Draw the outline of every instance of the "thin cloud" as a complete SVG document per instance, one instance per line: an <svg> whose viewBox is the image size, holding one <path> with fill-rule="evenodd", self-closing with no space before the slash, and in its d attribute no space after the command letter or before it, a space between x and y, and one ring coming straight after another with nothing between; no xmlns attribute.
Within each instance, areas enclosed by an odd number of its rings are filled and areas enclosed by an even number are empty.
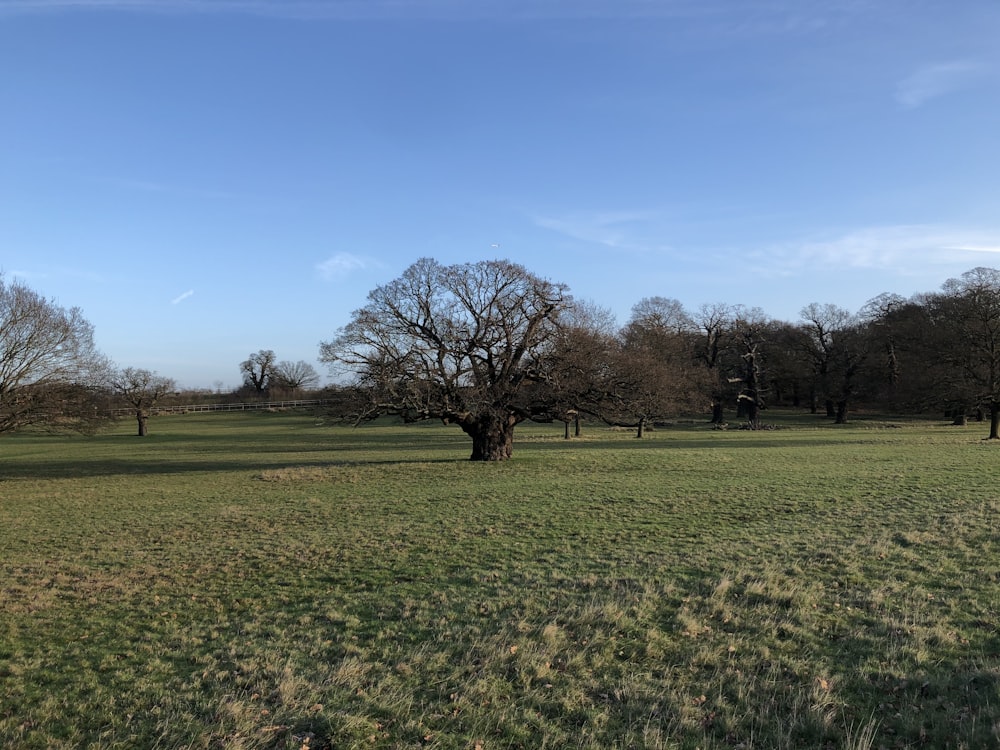
<svg viewBox="0 0 1000 750"><path fill-rule="evenodd" d="M985 252L1000 252L1000 231L992 232L934 225L898 225L858 229L830 239L790 242L761 249L751 254L757 271L768 276L794 276L811 269L888 271L903 275L920 274L929 267L975 262L975 255Z"/></svg>
<svg viewBox="0 0 1000 750"><path fill-rule="evenodd" d="M670 249L660 244L647 241L642 238L650 233L650 224L656 223L658 217L655 211L627 210L569 214L561 217L536 217L533 222L538 226L582 242L600 245L612 249L639 252L660 251Z"/></svg>
<svg viewBox="0 0 1000 750"><path fill-rule="evenodd" d="M976 253L1000 253L1000 244L992 245L984 245L968 244L966 245L957 245L950 249L961 251Z"/></svg>
<svg viewBox="0 0 1000 750"><path fill-rule="evenodd" d="M357 271L366 269L371 265L370 261L349 253L339 253L316 265L316 269L324 279L330 281L342 278Z"/></svg>
<svg viewBox="0 0 1000 750"><path fill-rule="evenodd" d="M171 300L171 305L176 305L193 296L195 292L191 289L183 293Z"/></svg>
<svg viewBox="0 0 1000 750"><path fill-rule="evenodd" d="M895 96L898 103L908 109L914 109L933 99L973 86L985 71L985 65L972 61L954 61L923 66L898 83Z"/></svg>

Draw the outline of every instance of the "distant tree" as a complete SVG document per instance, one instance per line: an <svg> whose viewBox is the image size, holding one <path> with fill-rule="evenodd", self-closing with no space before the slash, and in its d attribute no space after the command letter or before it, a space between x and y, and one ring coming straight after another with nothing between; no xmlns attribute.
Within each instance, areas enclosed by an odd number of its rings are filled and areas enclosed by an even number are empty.
<svg viewBox="0 0 1000 750"><path fill-rule="evenodd" d="M822 305L814 303L802 309L801 329L804 333L808 353L812 358L818 391L823 394L827 415L834 418L837 424L846 423L849 403L856 396L864 382L862 369L868 358L872 342L863 323L858 317L847 310L831 304Z"/></svg>
<svg viewBox="0 0 1000 750"><path fill-rule="evenodd" d="M631 330L634 335L671 336L679 336L689 333L696 328L696 323L678 300L659 296L655 296L642 299L633 306L630 319L626 327Z"/></svg>
<svg viewBox="0 0 1000 750"><path fill-rule="evenodd" d="M649 424L676 416L677 412L705 408L706 372L699 365L693 349L696 335L696 325L677 301L661 297L643 299L633 307L632 316L620 332L607 369L603 415L606 422L622 426L635 426L640 439Z"/></svg>
<svg viewBox="0 0 1000 750"><path fill-rule="evenodd" d="M978 267L944 283L940 294L929 297L927 301L933 324L943 335L936 338L943 344L937 356L948 363L957 380L955 385L978 405L982 405L988 409L990 417L990 429L988 439L1000 439L1000 270Z"/></svg>
<svg viewBox="0 0 1000 750"><path fill-rule="evenodd" d="M883 293L868 301L859 313L871 339L870 381L868 385L870 396L880 403L904 410L922 410L941 407L948 399L941 399L942 393L955 393L947 384L952 378L938 353L945 342L936 339L942 335L941 329L934 326L929 315L930 308L921 302L919 298L907 299L895 294Z"/></svg>
<svg viewBox="0 0 1000 750"><path fill-rule="evenodd" d="M612 352L617 348L615 319L611 312L592 303L576 301L563 312L549 353L546 359L546 377L531 383L533 402L546 405L544 409L534 408L535 413L549 411L553 419L565 423L564 437L569 440L571 424L576 437L581 433L581 417L587 415L600 417L604 385Z"/></svg>
<svg viewBox="0 0 1000 750"><path fill-rule="evenodd" d="M724 374L725 368L724 364L731 341L733 312L730 305L722 304L701 305L693 320L694 324L698 331L698 337L694 347L695 358L706 368L706 379L707 393L712 409L711 424L722 424L725 420L725 405L731 392L731 386Z"/></svg>
<svg viewBox="0 0 1000 750"><path fill-rule="evenodd" d="M93 327L86 321L78 308L66 309L43 297L19 281L8 282L0 274L0 433L13 431L29 425L43 425L50 428L91 431L103 425L110 417L106 402L109 362L96 348L93 339Z"/></svg>
<svg viewBox="0 0 1000 750"><path fill-rule="evenodd" d="M521 265L501 260L446 266L426 257L411 265L401 277L368 293L368 305L354 312L351 320L332 340L321 344L320 360L332 366L352 370L369 398L366 416L392 412L408 420L437 419L458 425L473 441L471 461L499 461L511 457L515 425L538 415L542 406L532 399L530 383L547 378L548 361L558 329L557 322L570 303L566 288L533 275Z"/></svg>
<svg viewBox="0 0 1000 750"><path fill-rule="evenodd" d="M296 362L286 361L277 362L273 367L269 377L269 387L272 391L277 390L288 393L294 393L315 388L319 385L320 377L315 368L303 359Z"/></svg>
<svg viewBox="0 0 1000 750"><path fill-rule="evenodd" d="M244 384L260 395L265 393L268 387L276 361L276 356L273 350L262 350L252 354L240 364L240 369L244 379Z"/></svg>
<svg viewBox="0 0 1000 750"><path fill-rule="evenodd" d="M760 411L766 407L764 395L767 389L763 370L764 366L764 349L771 326L769 320L760 308L747 308L740 306L733 309L731 324L731 335L732 345L738 357L738 364L729 380L733 384L738 384L737 409L738 415L745 418L749 428L755 430L761 427Z"/></svg>
<svg viewBox="0 0 1000 750"><path fill-rule="evenodd" d="M815 411L815 391L814 360L811 355L812 347L808 334L799 325L774 319L767 328L767 381L772 404L787 404L797 407L801 406L804 399L809 398L811 408Z"/></svg>
<svg viewBox="0 0 1000 750"><path fill-rule="evenodd" d="M151 411L163 397L176 391L175 381L145 369L125 368L115 374L113 378L113 390L133 409L137 423L137 435L142 437L148 434L148 419Z"/></svg>

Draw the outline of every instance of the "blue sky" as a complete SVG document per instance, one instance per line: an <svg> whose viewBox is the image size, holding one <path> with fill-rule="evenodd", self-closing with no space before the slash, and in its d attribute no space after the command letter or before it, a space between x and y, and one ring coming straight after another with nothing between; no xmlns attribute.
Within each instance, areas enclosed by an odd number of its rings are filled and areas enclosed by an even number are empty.
<svg viewBox="0 0 1000 750"><path fill-rule="evenodd" d="M791 322L812 301L856 309L880 292L923 293L975 266L1000 266L1000 5L992 0L149 0L0 0L0 270L67 307L82 307L102 348L118 365L149 368L188 387L237 386L240 361L259 349L273 349L281 359L316 362L319 341L331 338L372 290L426 255L447 263L506 257L627 319L633 303L653 295L677 298L692 310L710 302L742 303Z"/></svg>

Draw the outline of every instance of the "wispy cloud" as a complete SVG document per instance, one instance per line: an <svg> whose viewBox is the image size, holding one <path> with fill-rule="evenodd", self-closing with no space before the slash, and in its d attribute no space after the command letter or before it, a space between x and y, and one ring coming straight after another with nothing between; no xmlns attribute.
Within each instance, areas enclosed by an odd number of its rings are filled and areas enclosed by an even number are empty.
<svg viewBox="0 0 1000 750"><path fill-rule="evenodd" d="M178 296L171 300L171 305L176 305L193 296L195 292L191 289L186 291Z"/></svg>
<svg viewBox="0 0 1000 750"><path fill-rule="evenodd" d="M538 226L586 243L591 243L618 250L637 252L664 251L670 247L647 238L657 231L652 226L660 222L658 212L643 210L624 210L617 211L578 212L561 216L540 216L534 218L534 223Z"/></svg>
<svg viewBox="0 0 1000 750"><path fill-rule="evenodd" d="M896 100L905 108L914 109L933 99L973 86L982 78L987 69L985 65L974 61L961 60L922 66L898 83L895 95Z"/></svg>
<svg viewBox="0 0 1000 750"><path fill-rule="evenodd" d="M334 280L342 278L354 272L365 269L373 265L372 261L349 253L341 252L316 265L316 269L325 280Z"/></svg>
<svg viewBox="0 0 1000 750"><path fill-rule="evenodd" d="M211 199L237 199L247 197L234 193L206 188L172 184L163 182L116 177L103 176L91 178L93 182L126 191L140 193L176 195L178 196Z"/></svg>
<svg viewBox="0 0 1000 750"><path fill-rule="evenodd" d="M857 270L888 271L905 276L922 274L930 268L981 262L982 253L1000 253L1000 230L994 231L960 228L937 225L897 225L856 229L830 238L787 242L753 251L753 267L766 276L793 276L808 270Z"/></svg>

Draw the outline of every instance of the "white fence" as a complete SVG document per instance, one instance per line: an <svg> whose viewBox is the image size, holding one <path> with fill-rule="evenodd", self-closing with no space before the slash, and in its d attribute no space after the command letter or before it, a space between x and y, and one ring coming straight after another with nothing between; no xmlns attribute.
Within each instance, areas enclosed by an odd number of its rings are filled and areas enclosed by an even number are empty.
<svg viewBox="0 0 1000 750"><path fill-rule="evenodd" d="M262 401L227 403L213 403L186 405L157 406L148 410L149 415L220 411L239 411L269 409L284 409L309 408L321 406L331 403L330 399L312 399L308 400ZM114 416L125 416L135 414L136 408L118 408L111 411Z"/></svg>

